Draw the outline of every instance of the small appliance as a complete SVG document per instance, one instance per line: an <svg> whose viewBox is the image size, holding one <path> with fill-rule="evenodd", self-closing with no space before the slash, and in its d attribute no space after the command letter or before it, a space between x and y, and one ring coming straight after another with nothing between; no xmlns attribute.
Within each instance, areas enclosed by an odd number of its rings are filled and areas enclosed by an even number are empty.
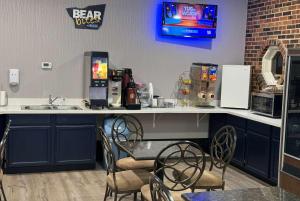
<svg viewBox="0 0 300 201"><path fill-rule="evenodd" d="M251 111L258 114L275 118L279 118L281 117L282 109L282 97L283 97L282 93L277 94L273 93L252 93L251 100Z"/></svg>
<svg viewBox="0 0 300 201"><path fill-rule="evenodd" d="M128 68L124 68L123 70L124 70L122 81L122 104L125 108L126 104L126 89L129 83L132 78L132 69Z"/></svg>
<svg viewBox="0 0 300 201"><path fill-rule="evenodd" d="M198 107L214 107L215 93L215 88L217 79L217 75L218 65L214 64L198 63L193 63L190 71L191 85L190 100L192 105Z"/></svg>
<svg viewBox="0 0 300 201"><path fill-rule="evenodd" d="M122 94L123 106L130 110L137 110L141 109L141 105L137 92L137 88L133 78L132 71L133 70L129 68L125 68L124 71L122 82Z"/></svg>
<svg viewBox="0 0 300 201"><path fill-rule="evenodd" d="M109 91L109 107L113 109L119 109L123 108L122 105L122 84L123 72L125 72L121 69L114 69L110 70Z"/></svg>
<svg viewBox="0 0 300 201"><path fill-rule="evenodd" d="M222 71L221 90L221 102L220 106L222 107L229 108L248 109L249 107L250 85L251 71L251 67L248 65L223 65Z"/></svg>
<svg viewBox="0 0 300 201"><path fill-rule="evenodd" d="M85 81L84 94L85 99L89 100L90 104L90 108L95 109L100 109L108 106L108 73L109 61L108 52L85 52L84 57L84 77Z"/></svg>

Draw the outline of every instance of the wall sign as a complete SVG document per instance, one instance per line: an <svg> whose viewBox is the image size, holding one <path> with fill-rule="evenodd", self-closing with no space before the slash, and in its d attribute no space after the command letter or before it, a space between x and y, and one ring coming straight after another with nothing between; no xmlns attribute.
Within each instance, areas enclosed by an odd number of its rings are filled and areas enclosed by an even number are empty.
<svg viewBox="0 0 300 201"><path fill-rule="evenodd" d="M77 8L75 7L66 9L69 15L73 20L75 24L75 28L78 29L88 29L97 30L101 27L103 20L106 5L102 4L100 5L95 5L89 6L85 8Z"/></svg>

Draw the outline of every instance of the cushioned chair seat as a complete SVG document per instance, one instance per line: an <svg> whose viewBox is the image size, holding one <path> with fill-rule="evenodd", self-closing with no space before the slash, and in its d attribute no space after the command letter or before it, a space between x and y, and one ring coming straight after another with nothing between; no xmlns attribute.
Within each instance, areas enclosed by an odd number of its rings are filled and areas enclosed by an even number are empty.
<svg viewBox="0 0 300 201"><path fill-rule="evenodd" d="M131 170L140 169L153 170L154 168L154 160L136 160L131 157L125 157L127 158L118 159L116 163L117 167L123 170Z"/></svg>
<svg viewBox="0 0 300 201"><path fill-rule="evenodd" d="M210 171L205 170L203 173L203 174L196 184L195 187L198 188L202 188L217 187L221 187L223 184L222 178L219 176L214 174Z"/></svg>
<svg viewBox="0 0 300 201"><path fill-rule="evenodd" d="M150 189L150 185L148 184L146 185L145 185L141 188L141 192L143 197L146 201L152 201ZM174 200L175 201L184 201L184 200L181 196L181 194L186 193L190 193L191 191L191 189L185 189L187 190L179 191L170 191L171 194Z"/></svg>
<svg viewBox="0 0 300 201"><path fill-rule="evenodd" d="M118 191L120 192L133 191L140 191L141 187L144 185L149 183L149 178L151 175L152 174L144 170L127 170L125 171L117 172L115 173L116 183L117 188L118 186ZM107 182L109 186L112 190L116 190L115 187L113 176L113 174L109 174L107 177Z"/></svg>
<svg viewBox="0 0 300 201"><path fill-rule="evenodd" d="M215 174L210 171L205 170L198 181L197 181L195 185L195 189L209 189L220 188L223 186L223 182L221 177ZM191 173L188 169L184 174L186 177L190 177ZM172 171L176 178L176 171ZM177 171L182 171L181 169L177 168ZM194 181L194 179L192 179L188 182Z"/></svg>

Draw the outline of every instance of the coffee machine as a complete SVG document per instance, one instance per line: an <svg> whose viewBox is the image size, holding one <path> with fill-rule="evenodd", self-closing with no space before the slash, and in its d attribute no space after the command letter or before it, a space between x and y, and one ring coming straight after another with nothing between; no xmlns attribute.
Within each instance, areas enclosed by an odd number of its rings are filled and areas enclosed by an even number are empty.
<svg viewBox="0 0 300 201"><path fill-rule="evenodd" d="M131 110L137 110L141 109L141 105L139 97L137 92L137 88L133 78L132 71L133 70L129 68L125 68L122 80L122 101L123 99L122 105L128 109Z"/></svg>
<svg viewBox="0 0 300 201"><path fill-rule="evenodd" d="M116 109L122 109L122 86L123 72L125 72L121 69L111 69L109 74L109 97L108 95L109 108Z"/></svg>
<svg viewBox="0 0 300 201"><path fill-rule="evenodd" d="M84 85L85 83L84 92L84 98L88 100L89 101L89 105L91 109L103 109L103 108L108 106L108 73L109 61L108 52L85 52L84 57Z"/></svg>

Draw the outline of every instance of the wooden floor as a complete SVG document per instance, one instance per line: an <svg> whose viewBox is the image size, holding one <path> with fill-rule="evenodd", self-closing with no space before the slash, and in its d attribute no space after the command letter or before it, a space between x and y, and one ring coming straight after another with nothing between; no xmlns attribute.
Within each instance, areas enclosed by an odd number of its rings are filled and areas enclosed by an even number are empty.
<svg viewBox="0 0 300 201"><path fill-rule="evenodd" d="M106 174L104 170L98 167L97 170L64 172L52 173L21 174L17 175L5 175L3 181L6 194L8 201L102 201L104 194L106 182L105 183ZM226 189L254 188L268 186L268 185L249 176L234 168L230 167L226 173ZM131 196L123 200L130 201L134 199ZM110 197L108 201L112 200Z"/></svg>

